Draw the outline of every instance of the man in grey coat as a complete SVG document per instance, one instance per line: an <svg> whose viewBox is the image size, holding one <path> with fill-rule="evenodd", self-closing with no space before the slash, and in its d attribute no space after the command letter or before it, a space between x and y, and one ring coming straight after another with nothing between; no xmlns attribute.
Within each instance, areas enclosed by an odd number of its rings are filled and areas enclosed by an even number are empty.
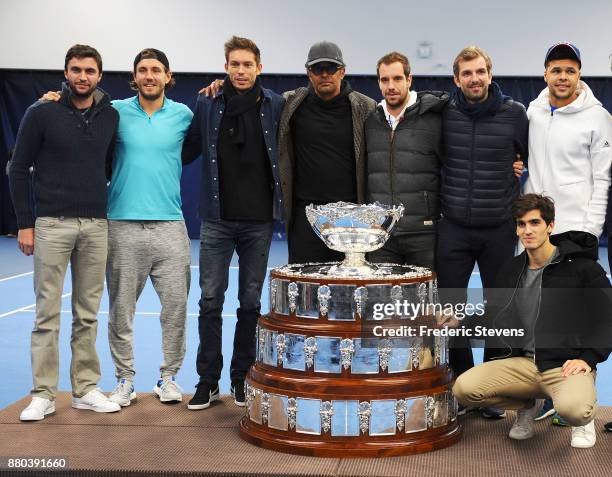
<svg viewBox="0 0 612 477"><path fill-rule="evenodd" d="M375 109L376 103L368 97L353 90L345 79L345 65L340 48L334 43L324 41L314 44L310 49L306 65L310 85L284 93L286 101L279 127L279 163L288 240L290 263L317 262L342 260L342 254L331 250L316 236L306 218L305 206L309 204L322 204L339 201L354 202L364 202L366 175L364 133L365 118Z"/></svg>

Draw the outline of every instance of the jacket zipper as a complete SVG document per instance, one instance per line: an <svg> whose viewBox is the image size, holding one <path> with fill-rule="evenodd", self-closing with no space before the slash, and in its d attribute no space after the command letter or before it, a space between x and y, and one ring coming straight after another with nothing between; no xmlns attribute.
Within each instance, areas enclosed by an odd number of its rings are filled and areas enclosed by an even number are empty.
<svg viewBox="0 0 612 477"><path fill-rule="evenodd" d="M538 321L541 306L542 294L542 284L544 276L545 269L550 265L560 263L560 257L557 261L551 262L543 267L541 280L540 287L540 292L537 311L536 318L533 327L533 344L534 350L533 357L533 361L537 368L536 359L536 350L537 352L535 337L536 339L535 331L537 324L537 319Z"/></svg>
<svg viewBox="0 0 612 477"><path fill-rule="evenodd" d="M525 263L517 280L512 294L506 305L501 309L498 315L499 316L510 306L516 294L520 280L524 272L527 260L526 256ZM506 346L509 351L507 355L490 358L492 360L499 359L503 359L511 356L512 352L512 347L506 343L502 336L501 340ZM496 320L494 318L494 323Z"/></svg>
<svg viewBox="0 0 612 477"><path fill-rule="evenodd" d="M475 133L476 121L472 119L472 136L471 145L470 160L470 180L468 190L467 215L467 223L471 225L471 213L472 197L473 187L474 161L475 139Z"/></svg>
<svg viewBox="0 0 612 477"><path fill-rule="evenodd" d="M394 141L395 137L394 130L389 126L391 130L390 133L390 141L391 139L390 146L390 174L389 181L390 179L391 202L393 206L395 204L394 181L394 177L395 173L394 168Z"/></svg>

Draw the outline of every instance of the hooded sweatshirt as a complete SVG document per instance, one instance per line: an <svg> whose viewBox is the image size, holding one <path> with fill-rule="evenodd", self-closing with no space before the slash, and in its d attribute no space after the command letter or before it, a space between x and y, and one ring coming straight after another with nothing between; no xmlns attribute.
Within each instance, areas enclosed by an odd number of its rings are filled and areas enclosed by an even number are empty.
<svg viewBox="0 0 612 477"><path fill-rule="evenodd" d="M555 200L556 217L555 234L571 230L586 231L598 237L602 232L605 218L610 178L610 167L612 160L612 120L610 115L594 96L590 88L580 80L579 87L579 95L572 103L551 112L548 87L530 104L527 113L529 120L529 177L525 186L525 193L540 193L551 196Z"/></svg>

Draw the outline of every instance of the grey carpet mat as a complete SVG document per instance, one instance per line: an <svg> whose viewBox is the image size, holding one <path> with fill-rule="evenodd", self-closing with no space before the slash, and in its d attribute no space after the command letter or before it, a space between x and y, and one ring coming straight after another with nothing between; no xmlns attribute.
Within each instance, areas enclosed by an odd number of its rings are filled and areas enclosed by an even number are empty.
<svg viewBox="0 0 612 477"><path fill-rule="evenodd" d="M151 394L140 394L136 403L118 413L104 415L70 408L70 394L61 393L57 400L56 413L37 423L19 423L19 414L30 400L25 398L0 411L0 456L23 457L43 456L68 458L68 468L60 473L31 472L30 475L158 477L181 476L340 476L353 477L366 476L399 477L455 476L466 477L479 476L608 477L612 476L612 435L601 431L603 423L612 420L612 407L600 408L596 421L598 442L594 448L583 450L570 448L570 429L551 426L548 420L536 424L537 435L528 441L515 442L506 437L514 418L513 412L503 421L486 421L474 414L463 417L464 431L462 440L453 447L425 454L378 459L313 458L280 453L259 448L243 441L239 436L237 424L245 410L235 406L228 396L207 410L195 412L186 410L186 401L176 405L163 405ZM25 475L1 469L1 475Z"/></svg>

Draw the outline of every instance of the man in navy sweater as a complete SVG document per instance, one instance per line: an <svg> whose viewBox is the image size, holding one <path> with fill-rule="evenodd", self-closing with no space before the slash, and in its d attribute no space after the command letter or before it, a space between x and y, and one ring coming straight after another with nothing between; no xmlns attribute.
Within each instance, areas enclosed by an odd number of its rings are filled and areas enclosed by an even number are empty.
<svg viewBox="0 0 612 477"><path fill-rule="evenodd" d="M9 181L18 223L18 246L25 255L34 255L34 285L36 297L36 317L31 339L33 384L31 404L20 414L21 421L41 420L55 411L59 366L58 342L63 284L67 266L71 263L72 289L72 359L71 363L72 407L100 412L116 412L121 407L109 400L96 388L100 377L99 359L95 347L97 328L97 314L103 289L107 250L106 204L107 200L107 173L118 123L118 114L111 106L108 95L97 87L102 77L102 61L98 52L90 46L76 44L66 53L64 73L66 79L61 100L57 102L37 102L27 110L20 127L9 175ZM31 183L34 187L34 211L31 206ZM31 165L35 170L32 183L29 178Z"/></svg>

